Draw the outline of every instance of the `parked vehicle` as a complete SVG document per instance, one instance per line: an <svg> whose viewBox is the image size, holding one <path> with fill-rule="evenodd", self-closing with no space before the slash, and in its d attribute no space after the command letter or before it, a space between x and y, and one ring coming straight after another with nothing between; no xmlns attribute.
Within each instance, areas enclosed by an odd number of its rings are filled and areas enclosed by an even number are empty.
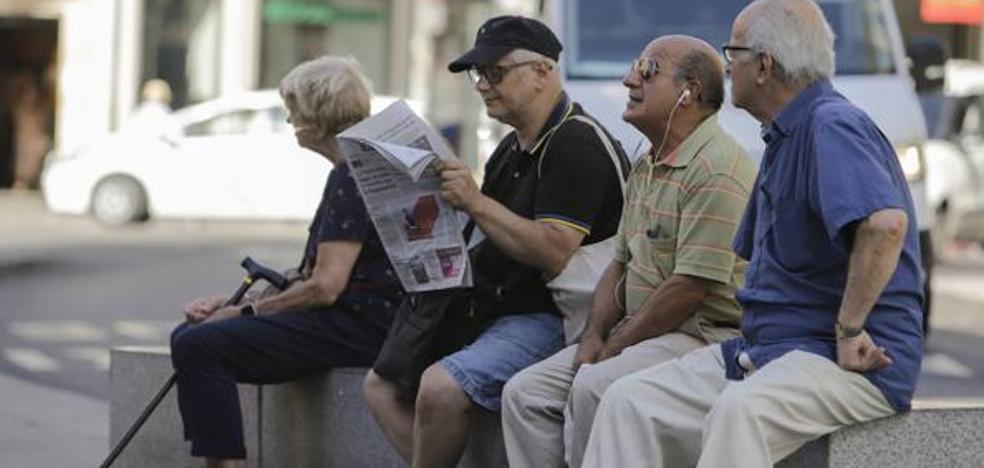
<svg viewBox="0 0 984 468"><path fill-rule="evenodd" d="M729 0L694 0L686 2L654 2L646 0L614 0L603 2L588 0L552 1L553 25L565 44L563 60L567 89L571 96L608 127L633 157L647 149L641 134L621 119L627 94L620 81L628 65L651 39L664 34L686 34L699 37L718 47L728 41L733 20L746 3ZM873 118L895 147L915 203L922 247L927 299L933 262L930 234L935 215L927 203L926 174L923 146L926 136L926 125L913 84L894 8L890 0L817 0L836 35L836 76L833 81L834 86ZM729 95L719 117L720 124L756 158L761 158L764 147L758 122L744 112L732 107Z"/></svg>
<svg viewBox="0 0 984 468"><path fill-rule="evenodd" d="M190 218L307 220L311 218L318 204L331 164L323 158L297 145L277 90L264 90L220 98L175 111L171 123L152 130L143 125L138 129L127 128L89 146L66 153L50 153L42 179L42 190L50 212L66 214L91 214L105 224L120 225L152 217ZM376 97L371 104L374 112L396 100L390 97Z"/></svg>
<svg viewBox="0 0 984 468"><path fill-rule="evenodd" d="M942 252L949 243L956 240L984 243L984 65L966 61L951 61L947 67L945 92L924 94L921 98L926 112L931 139L926 142L927 186L929 206L936 212L933 236L938 252Z"/></svg>

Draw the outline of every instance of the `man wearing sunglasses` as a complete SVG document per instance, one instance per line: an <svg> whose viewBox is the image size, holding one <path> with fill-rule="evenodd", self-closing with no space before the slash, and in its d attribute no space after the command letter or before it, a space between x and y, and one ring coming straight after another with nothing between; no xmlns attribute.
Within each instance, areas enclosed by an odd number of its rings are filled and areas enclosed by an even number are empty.
<svg viewBox="0 0 984 468"><path fill-rule="evenodd" d="M810 0L758 0L747 6L735 19L729 44L723 50L730 65L733 103L760 121L766 148L749 204L733 244L738 255L749 260L745 285L736 295L743 308L742 336L690 352L680 359L625 377L608 388L599 407L585 458L585 467L631 466L768 467L797 451L804 443L841 428L908 410L919 371L922 350L920 256L912 199L893 147L869 117L833 88L834 36L819 6Z"/></svg>
<svg viewBox="0 0 984 468"><path fill-rule="evenodd" d="M490 19L479 29L474 47L449 65L450 72L467 72L486 107L487 115L515 129L499 145L486 164L484 182L479 189L467 167L456 161L441 163L442 195L456 207L468 213L487 238L472 256L477 285L498 284L503 286L486 330L470 345L439 360L424 372L415 400L402 398L393 384L373 373L366 380L366 400L390 441L414 467L446 467L455 465L467 442L469 416L476 408L499 412L502 387L516 372L559 351L566 341L561 316L545 281L558 275L578 248L600 242L616 234L623 203L621 175L629 171L629 162L616 141L564 93L557 63L562 46L552 32L540 21L511 15Z"/></svg>
<svg viewBox="0 0 984 468"><path fill-rule="evenodd" d="M628 94L623 119L645 134L652 148L638 160L631 172L620 229L616 237L616 254L595 291L594 304L582 341L519 373L507 384L503 399L503 425L510 466L549 467L564 466L580 467L598 403L607 387L617 379L704 346L737 336L741 310L733 296L741 282L745 264L729 248L755 178L754 164L735 141L718 126L717 113L723 101L723 64L715 49L702 40L687 36L665 36L652 41L629 67L622 80Z"/></svg>

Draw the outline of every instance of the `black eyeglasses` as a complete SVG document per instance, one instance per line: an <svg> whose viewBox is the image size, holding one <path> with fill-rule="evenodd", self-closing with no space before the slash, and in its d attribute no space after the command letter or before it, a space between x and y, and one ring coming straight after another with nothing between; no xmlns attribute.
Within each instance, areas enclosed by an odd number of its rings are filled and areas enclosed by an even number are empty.
<svg viewBox="0 0 984 468"><path fill-rule="evenodd" d="M541 60L530 60L501 66L496 65L492 66L473 67L468 69L467 73L469 77L474 83L478 83L483 76L490 85L494 85L500 83L508 72L521 66L535 64Z"/></svg>
<svg viewBox="0 0 984 468"><path fill-rule="evenodd" d="M748 47L738 46L733 46L726 44L722 46L722 51L726 62L730 64L735 60L735 53L745 51L754 51L754 49Z"/></svg>
<svg viewBox="0 0 984 468"><path fill-rule="evenodd" d="M630 67L630 71L634 71L639 73L644 81L648 81L653 76L659 73L660 67L657 61L647 58L639 58L632 61Z"/></svg>

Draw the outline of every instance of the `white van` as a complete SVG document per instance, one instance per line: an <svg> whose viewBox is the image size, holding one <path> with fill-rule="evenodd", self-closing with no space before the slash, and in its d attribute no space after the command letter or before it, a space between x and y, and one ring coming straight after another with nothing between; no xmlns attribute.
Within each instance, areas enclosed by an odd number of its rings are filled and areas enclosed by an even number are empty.
<svg viewBox="0 0 984 468"><path fill-rule="evenodd" d="M729 39L733 19L747 3L730 0L693 0L676 2L644 0L564 0L551 2L553 26L565 47L562 59L567 91L618 138L629 155L634 158L647 149L642 135L620 119L628 96L620 81L629 64L653 38L669 34L686 34L701 38L718 48ZM908 62L894 9L890 0L817 0L836 35L836 75L833 85L873 118L895 146L910 187L917 212L927 284L932 263L929 235L933 213L927 209L924 164L922 145L926 138L926 125L908 68ZM759 136L759 123L748 114L732 106L728 95L720 115L720 124L757 159L762 155L764 143Z"/></svg>

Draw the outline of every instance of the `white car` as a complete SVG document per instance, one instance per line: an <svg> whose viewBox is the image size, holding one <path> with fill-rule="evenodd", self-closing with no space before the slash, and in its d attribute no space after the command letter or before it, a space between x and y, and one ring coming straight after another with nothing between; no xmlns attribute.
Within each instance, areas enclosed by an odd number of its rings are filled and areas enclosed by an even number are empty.
<svg viewBox="0 0 984 468"><path fill-rule="evenodd" d="M62 214L92 214L108 225L119 225L152 217L301 220L310 219L318 205L331 164L324 158L297 145L292 128L286 121L286 112L276 90L264 90L216 99L175 111L172 122L149 129L146 125L122 130L97 143L66 154L52 152L42 177L42 188L49 211ZM379 112L396 98L377 97L372 100L372 112ZM419 112L420 104L410 103Z"/></svg>
<svg viewBox="0 0 984 468"><path fill-rule="evenodd" d="M941 99L933 133L934 138L927 141L925 146L928 198L931 206L936 212L936 224L934 228L934 241L941 254L949 242L955 239L984 243L984 95L971 94L964 96L947 96Z"/></svg>

